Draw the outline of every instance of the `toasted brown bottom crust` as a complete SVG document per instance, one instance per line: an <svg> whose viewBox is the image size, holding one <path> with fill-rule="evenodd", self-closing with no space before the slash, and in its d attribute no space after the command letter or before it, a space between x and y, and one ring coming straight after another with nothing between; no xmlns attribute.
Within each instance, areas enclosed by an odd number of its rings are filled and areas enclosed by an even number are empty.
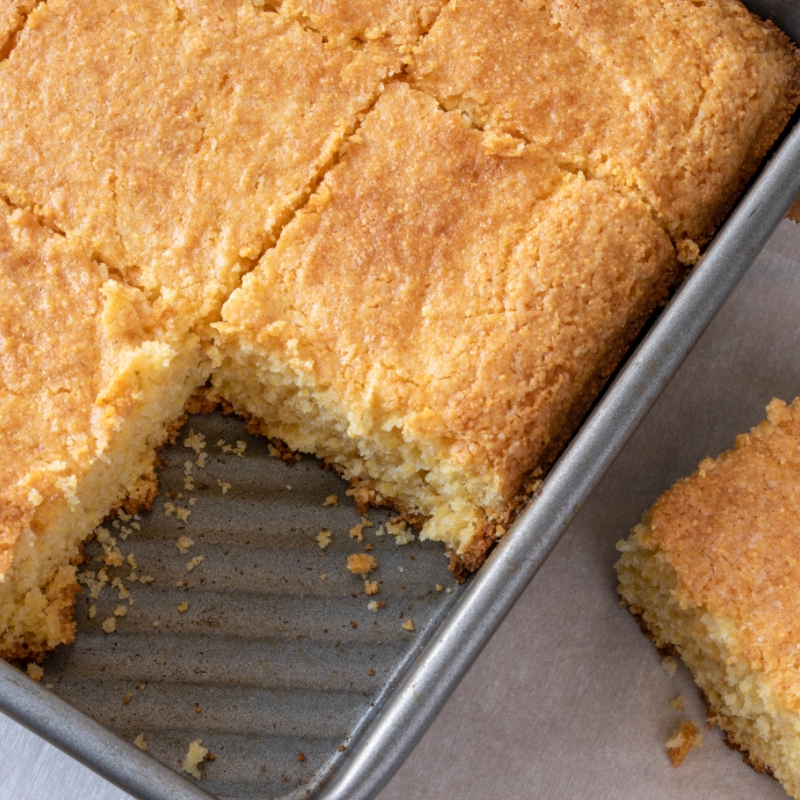
<svg viewBox="0 0 800 800"><path fill-rule="evenodd" d="M715 723L723 733L723 740L727 747L740 753L744 762L757 772L767 774L771 777L775 777L771 769L759 759L751 754L743 743L737 740L734 726L729 717L711 703L703 690L698 687L698 691L706 709L707 726L709 731ZM620 604L628 610L636 621L643 635L655 645L661 655L682 658L679 650L670 643L659 645L654 635L643 618L641 610L629 604L625 599L621 599Z"/></svg>

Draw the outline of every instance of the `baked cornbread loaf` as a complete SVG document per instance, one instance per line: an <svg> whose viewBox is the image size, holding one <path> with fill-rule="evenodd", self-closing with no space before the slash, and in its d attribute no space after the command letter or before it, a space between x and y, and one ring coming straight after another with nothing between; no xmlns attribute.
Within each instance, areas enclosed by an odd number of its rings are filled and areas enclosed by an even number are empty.
<svg viewBox="0 0 800 800"><path fill-rule="evenodd" d="M661 649L675 650L692 672L707 701L710 718L724 730L730 742L745 751L747 760L757 769L771 771L793 797L800 798L800 559L800 398L790 406L774 399L767 408L767 418L748 434L737 437L735 448L716 459L705 459L691 478L679 482L660 499L627 541L618 543L622 554L617 566L621 597Z"/></svg>
<svg viewBox="0 0 800 800"><path fill-rule="evenodd" d="M515 512L568 436L683 261L690 261L797 103L793 45L732 2L614 3L540 7L565 19L557 36L540 24L533 6L422 0L187 0L7 0L0 9L0 198L38 238L26 251L10 232L6 269L25 258L32 281L60 253L91 286L84 299L47 301L45 288L7 316L8 345L38 341L21 390L9 374L3 423L15 454L1 488L5 546L0 584L0 656L36 655L70 638L69 595L75 590L70 562L95 523L128 495L139 500L157 448L192 389L205 384L212 356L219 368L211 394L255 419L263 433L322 456L351 478L358 501L393 504L452 550L455 569L476 568ZM86 373L80 391L49 395L62 362ZM473 66L483 57L503 79L478 96ZM26 485L49 464L63 464L52 483ZM78 357L66 345L72 340L96 349ZM71 430L83 431L86 448L74 451ZM512 34L497 52L502 19ZM461 76L466 80L457 98L448 87Z"/></svg>
<svg viewBox="0 0 800 800"><path fill-rule="evenodd" d="M674 273L675 256L667 235L652 221L645 205L620 195L606 185L560 169L547 153L510 136L475 131L457 113L442 112L434 99L398 83L388 88L311 200L223 308L214 387L236 410L263 420L265 431L298 450L314 452L374 493L374 502L392 501L407 513L427 518L421 536L447 542L463 558L476 560L498 527L507 525L525 474L538 464L551 442L559 441L575 422L574 413L596 389Z"/></svg>
<svg viewBox="0 0 800 800"><path fill-rule="evenodd" d="M155 449L162 444L196 386L207 378L209 365L197 336L175 335L163 304L149 302L144 293L111 277L108 270L64 238L40 226L29 212L0 205L0 424L4 441L0 463L0 652L7 658L33 657L73 637L72 606L76 589L74 565L84 539L112 508L126 500L135 505L148 502L153 490Z"/></svg>
<svg viewBox="0 0 800 800"><path fill-rule="evenodd" d="M412 59L409 72L413 85L434 94L446 108L459 108L482 127L514 133L547 149L562 166L608 182L622 192L643 200L676 242L681 260L692 264L793 110L797 91L797 57L783 33L755 18L740 3L719 0L697 3L677 0L461 0L448 5Z"/></svg>
<svg viewBox="0 0 800 800"><path fill-rule="evenodd" d="M188 330L218 313L218 307L307 194L358 120L356 115L372 104L389 69L369 48L324 47L321 36L278 14L258 10L249 2L197 0L178 6L141 0L50 0L32 10L9 58L0 64L0 192L17 205L34 208L45 223L78 239L127 282L166 296Z"/></svg>

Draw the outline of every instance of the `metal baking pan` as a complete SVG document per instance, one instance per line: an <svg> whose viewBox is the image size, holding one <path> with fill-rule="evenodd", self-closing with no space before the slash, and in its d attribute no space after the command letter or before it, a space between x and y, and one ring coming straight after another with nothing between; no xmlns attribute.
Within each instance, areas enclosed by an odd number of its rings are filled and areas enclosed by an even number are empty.
<svg viewBox="0 0 800 800"><path fill-rule="evenodd" d="M127 581L130 564L113 571L131 591L133 606L108 585L95 600L85 593L77 602L78 638L47 662L41 684L0 661L0 709L140 800L287 798L366 800L375 796L415 745L774 230L800 191L800 131L796 123L699 263L610 386L548 476L538 496L514 524L482 569L462 588L452 583L439 545L415 541L400 546L384 527L391 514L373 511L360 543L348 534L360 520L339 479L309 458L291 466L270 454L268 441L247 435L241 421L217 414L192 418L174 446L166 450L159 501L124 541L110 526L124 554L133 553L138 574L154 577L148 585ZM366 597L362 582L345 569L346 556L370 543L378 560L379 595ZM746 3L800 41L800 8L791 0ZM199 782L178 773L189 742L199 738L215 755ZM204 468L183 442L190 427L205 434L208 457ZM114 634L104 634L101 625L120 604L128 607ZM182 534L195 541L186 554L174 545ZM323 549L316 538L323 528L331 531L331 545ZM194 489L186 489L186 461L193 461ZM142 732L149 755L130 743ZM192 511L182 521L165 503ZM189 573L186 563L200 554L205 559ZM92 542L86 553L96 559L101 545ZM94 572L102 565L94 559L83 568ZM371 600L385 603L376 612L367 608ZM322 505L334 493L339 505Z"/></svg>

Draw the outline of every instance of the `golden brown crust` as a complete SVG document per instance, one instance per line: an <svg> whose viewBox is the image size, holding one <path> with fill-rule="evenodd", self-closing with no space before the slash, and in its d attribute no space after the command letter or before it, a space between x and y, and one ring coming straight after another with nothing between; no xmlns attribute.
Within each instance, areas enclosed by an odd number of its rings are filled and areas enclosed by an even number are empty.
<svg viewBox="0 0 800 800"><path fill-rule="evenodd" d="M409 71L413 85L435 94L447 107L461 108L485 127L519 132L546 148L558 160L646 201L680 246L684 261L695 261L700 247L707 241L796 106L796 59L793 45L773 25L761 22L736 1L716 0L700 4L682 0L549 0L543 4L516 0L462 0L447 6L411 60Z"/></svg>
<svg viewBox="0 0 800 800"><path fill-rule="evenodd" d="M46 222L76 238L133 284L144 287L189 328L217 313L222 302L273 238L331 160L360 113L370 106L390 68L367 49L325 47L321 36L279 14L234 0L188 0L180 6L136 0L50 0L33 10L11 58L0 64L0 191L21 206L38 209Z"/></svg>

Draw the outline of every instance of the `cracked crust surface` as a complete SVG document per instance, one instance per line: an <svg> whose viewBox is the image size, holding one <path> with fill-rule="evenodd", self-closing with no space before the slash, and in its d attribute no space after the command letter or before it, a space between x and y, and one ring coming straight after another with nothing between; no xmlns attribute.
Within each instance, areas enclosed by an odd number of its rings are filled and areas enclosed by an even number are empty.
<svg viewBox="0 0 800 800"><path fill-rule="evenodd" d="M51 0L38 6L30 15L10 57L0 64L0 191L18 205L37 208L45 222L79 240L129 282L166 297L186 327L215 312L255 258L274 241L274 236L336 152L361 111L369 106L390 69L370 50L327 46L320 35L279 14L232 0L192 0L182 6L127 0Z"/></svg>
<svg viewBox="0 0 800 800"><path fill-rule="evenodd" d="M792 43L770 23L762 23L737 2L726 0L693 3L688 0L545 0L462 0L447 7L412 58L409 72L413 85L435 94L446 107L463 109L483 127L518 133L548 150L560 162L645 201L681 248L682 260L691 264L716 228L797 105L798 60Z"/></svg>

